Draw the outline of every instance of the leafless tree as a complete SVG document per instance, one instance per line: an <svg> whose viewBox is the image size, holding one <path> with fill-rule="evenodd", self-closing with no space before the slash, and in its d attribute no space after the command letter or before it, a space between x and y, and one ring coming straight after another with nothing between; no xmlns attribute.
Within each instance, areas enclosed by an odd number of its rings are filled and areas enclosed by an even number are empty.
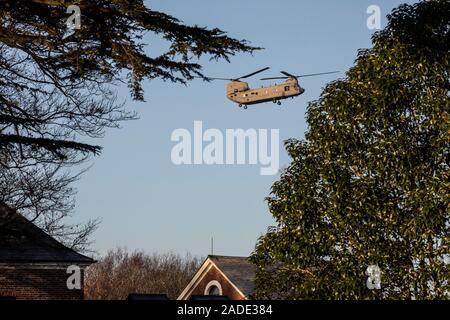
<svg viewBox="0 0 450 320"><path fill-rule="evenodd" d="M123 249L118 248L110 251L95 264L91 266L86 270L85 281L85 299L118 300L125 299L129 293L167 294L169 298L176 299L198 269L202 261L201 259L187 255L184 257L174 253L149 255L141 251L137 251L130 253Z"/></svg>
<svg viewBox="0 0 450 320"><path fill-rule="evenodd" d="M186 25L174 17L146 7L143 0L85 0L75 1L82 13L82 23L79 29L72 30L67 27L67 8L74 1L36 0L1 0L0 5L0 201L23 214L45 230L75 248L82 249L88 246L88 235L96 228L96 221L91 221L84 225L72 226L65 225L65 218L72 212L74 191L70 184L78 177L68 174L74 165L80 164L89 157L100 153L101 147L93 143L93 138L102 138L106 128L115 128L123 121L137 118L135 114L126 110L122 103L116 101L116 85L126 83L134 100L144 101L142 83L144 79L161 79L172 82L185 83L195 76L202 77L201 66L195 61L205 55L217 60L228 58L239 52L252 52L257 49L248 45L247 41L230 38L220 29ZM144 35L162 36L169 44L168 51L161 55L150 56L142 39Z"/></svg>

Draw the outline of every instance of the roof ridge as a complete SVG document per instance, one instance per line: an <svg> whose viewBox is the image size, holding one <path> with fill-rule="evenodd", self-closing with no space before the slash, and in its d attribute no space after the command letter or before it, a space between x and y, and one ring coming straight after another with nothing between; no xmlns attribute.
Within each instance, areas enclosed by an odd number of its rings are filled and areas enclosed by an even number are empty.
<svg viewBox="0 0 450 320"><path fill-rule="evenodd" d="M44 231L31 221L17 211L1 202L0 203L0 220L6 219L10 220L0 226L7 231L3 233L4 238L2 239L4 243L16 241L13 245L10 243L11 248L0 248L5 250L3 250L0 254L0 260L5 260L1 255L3 253L8 258L12 260L23 260L19 257L16 256L11 252L23 250L25 249L18 247L20 241L26 242L26 240L32 241L36 245L40 244L43 248L47 247L51 250L61 250L59 259L54 259L57 257L46 257L51 261L83 262L90 263L96 262L91 258L89 257L77 252L73 249L68 247ZM36 259L40 261L48 261L45 259ZM67 255L73 256L70 259ZM62 254L65 258L60 258ZM57 254L57 251L52 254ZM10 253L7 252L8 249Z"/></svg>

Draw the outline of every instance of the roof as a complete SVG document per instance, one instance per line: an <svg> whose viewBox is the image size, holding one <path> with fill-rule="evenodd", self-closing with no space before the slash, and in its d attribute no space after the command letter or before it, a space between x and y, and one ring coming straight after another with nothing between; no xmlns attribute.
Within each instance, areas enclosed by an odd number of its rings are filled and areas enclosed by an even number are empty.
<svg viewBox="0 0 450 320"><path fill-rule="evenodd" d="M86 264L90 264L95 262L93 259L78 253L59 242L53 238L17 212L0 203L0 263L60 263L64 262Z"/></svg>
<svg viewBox="0 0 450 320"><path fill-rule="evenodd" d="M247 296L253 295L255 291L255 284L256 266L250 261L248 257L219 256L209 256L208 258L218 267L235 286L239 288L241 292Z"/></svg>
<svg viewBox="0 0 450 320"><path fill-rule="evenodd" d="M215 266L236 289L245 297L253 296L255 291L255 286L256 266L250 262L249 258L247 257L222 256L210 255L206 259L188 284L178 297L178 300L182 300L189 299L190 295L203 278L208 272L211 266ZM191 296L195 299L199 298L196 296Z"/></svg>

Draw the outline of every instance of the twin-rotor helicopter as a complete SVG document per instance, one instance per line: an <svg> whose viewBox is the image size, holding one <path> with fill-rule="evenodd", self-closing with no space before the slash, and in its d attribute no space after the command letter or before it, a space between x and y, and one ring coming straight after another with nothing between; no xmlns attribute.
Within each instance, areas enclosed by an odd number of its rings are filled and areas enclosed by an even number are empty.
<svg viewBox="0 0 450 320"><path fill-rule="evenodd" d="M240 80L248 78L265 71L271 68L267 67L262 69L235 79L203 77L203 79L207 81L219 80L228 81L227 88L227 98L236 103L241 107L247 109L249 105L252 105L271 101L281 106L281 100L298 96L304 93L305 89L300 86L298 80L299 78L315 76L337 73L340 71L301 75L294 75L284 71L281 71L282 77L275 77L263 78L260 80L265 80L286 79L286 81L282 83L255 89L251 89L247 83Z"/></svg>

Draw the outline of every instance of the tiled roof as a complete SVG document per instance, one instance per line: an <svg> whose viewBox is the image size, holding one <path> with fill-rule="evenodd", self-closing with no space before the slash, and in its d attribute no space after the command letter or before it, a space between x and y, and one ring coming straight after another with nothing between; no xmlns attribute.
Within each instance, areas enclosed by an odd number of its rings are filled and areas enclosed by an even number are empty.
<svg viewBox="0 0 450 320"><path fill-rule="evenodd" d="M61 262L91 264L94 260L78 253L62 244L47 234L20 214L0 203L0 263L54 263Z"/></svg>
<svg viewBox="0 0 450 320"><path fill-rule="evenodd" d="M223 273L227 276L229 280L241 290L246 296L250 296L254 294L255 290L255 280L256 268L254 264L249 261L249 258L245 257L219 256L209 256L209 257Z"/></svg>

